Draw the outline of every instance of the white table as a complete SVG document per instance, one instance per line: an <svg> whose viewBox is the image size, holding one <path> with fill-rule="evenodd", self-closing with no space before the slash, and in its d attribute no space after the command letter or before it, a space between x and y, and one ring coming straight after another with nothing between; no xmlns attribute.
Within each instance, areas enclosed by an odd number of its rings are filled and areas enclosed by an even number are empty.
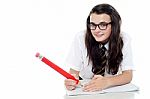
<svg viewBox="0 0 150 99"><path fill-rule="evenodd" d="M140 94L137 92L124 92L122 93L108 93L102 94L90 95L86 95L72 96L66 96L65 94L64 99L136 99L135 96L136 95Z"/></svg>

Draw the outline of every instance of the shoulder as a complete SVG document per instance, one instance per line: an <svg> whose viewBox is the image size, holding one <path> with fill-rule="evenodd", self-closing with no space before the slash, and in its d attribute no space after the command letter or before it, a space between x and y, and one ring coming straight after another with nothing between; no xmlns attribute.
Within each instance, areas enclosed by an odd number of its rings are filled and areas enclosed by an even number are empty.
<svg viewBox="0 0 150 99"><path fill-rule="evenodd" d="M75 34L74 41L75 42L79 44L80 43L82 45L84 45L85 41L85 37L86 31L84 30L79 32L78 32Z"/></svg>
<svg viewBox="0 0 150 99"><path fill-rule="evenodd" d="M127 43L131 42L131 38L129 34L125 32L121 32L121 34L120 34L123 40L124 44Z"/></svg>
<svg viewBox="0 0 150 99"><path fill-rule="evenodd" d="M80 31L75 34L75 39L81 39L79 40L85 39L85 37L86 31L84 30L82 31Z"/></svg>
<svg viewBox="0 0 150 99"><path fill-rule="evenodd" d="M131 49L131 38L129 34L124 32L121 32L121 36L123 40L123 52L124 54L130 51Z"/></svg>

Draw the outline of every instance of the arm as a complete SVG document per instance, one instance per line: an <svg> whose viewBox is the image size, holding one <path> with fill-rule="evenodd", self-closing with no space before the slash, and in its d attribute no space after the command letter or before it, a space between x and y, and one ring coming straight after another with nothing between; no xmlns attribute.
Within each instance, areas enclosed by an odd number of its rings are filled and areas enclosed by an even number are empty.
<svg viewBox="0 0 150 99"><path fill-rule="evenodd" d="M106 77L108 83L108 87L112 87L113 86L126 84L131 82L132 78L132 70L125 70L127 71L123 71L123 73L119 75L111 77Z"/></svg>
<svg viewBox="0 0 150 99"><path fill-rule="evenodd" d="M127 84L127 83L131 82L132 78L132 70L126 70L125 72L124 70L122 74L110 77L104 77L100 75L94 75L94 76L90 82L88 84L84 85L84 91L94 91L101 90L111 87L119 85Z"/></svg>

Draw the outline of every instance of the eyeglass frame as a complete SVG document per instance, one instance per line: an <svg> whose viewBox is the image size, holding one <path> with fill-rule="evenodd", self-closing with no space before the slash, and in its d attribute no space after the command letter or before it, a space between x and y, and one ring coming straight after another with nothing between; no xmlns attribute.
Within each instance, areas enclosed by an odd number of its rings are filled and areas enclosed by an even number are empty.
<svg viewBox="0 0 150 99"><path fill-rule="evenodd" d="M93 23L95 22L90 22L88 25L88 27L92 30L96 30L97 26L98 26L99 29L102 30L106 30L109 24L113 25L112 24L112 22L107 22L109 23L105 22L101 22L98 24ZM94 27L95 25L94 29L91 29L91 25L90 27L91 23ZM103 29L101 27L101 25L104 25L105 23L105 28Z"/></svg>

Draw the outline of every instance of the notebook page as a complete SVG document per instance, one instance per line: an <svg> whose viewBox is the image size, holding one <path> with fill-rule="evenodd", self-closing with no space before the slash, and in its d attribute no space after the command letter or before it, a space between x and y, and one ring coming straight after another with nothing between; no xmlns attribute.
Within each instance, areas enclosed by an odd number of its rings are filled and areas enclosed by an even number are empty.
<svg viewBox="0 0 150 99"><path fill-rule="evenodd" d="M113 87L103 90L105 92L125 92L138 91L139 89L137 86L131 83L123 85Z"/></svg>
<svg viewBox="0 0 150 99"><path fill-rule="evenodd" d="M89 92L84 92L82 89L82 87L77 87L75 90L69 91L66 89L66 94L69 95L85 95L96 94L109 93L122 92L126 92L137 91L140 89L138 87L131 83L127 84L119 86L112 87L101 91ZM85 81L81 81L82 86L83 85L89 81L90 80L83 80Z"/></svg>

